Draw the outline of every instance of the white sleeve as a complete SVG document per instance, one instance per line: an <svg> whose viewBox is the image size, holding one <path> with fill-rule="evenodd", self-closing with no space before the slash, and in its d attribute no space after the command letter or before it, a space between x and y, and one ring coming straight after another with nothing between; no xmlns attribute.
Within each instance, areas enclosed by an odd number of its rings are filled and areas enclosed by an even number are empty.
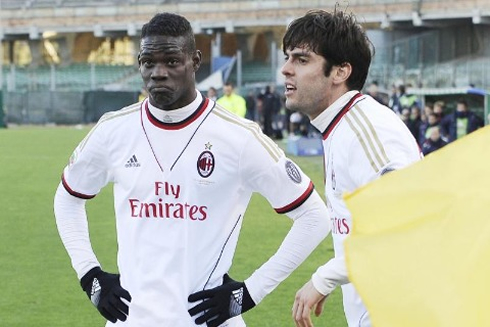
<svg viewBox="0 0 490 327"><path fill-rule="evenodd" d="M312 276L312 282L317 291L324 295L330 294L337 286L349 283L345 261L345 257L335 257L330 260L324 265L319 267L316 272Z"/></svg>
<svg viewBox="0 0 490 327"><path fill-rule="evenodd" d="M79 279L85 275L91 269L100 265L93 251L89 238L89 230L85 207L86 200L70 195L60 183L57 189L54 200L54 210L58 231L62 241L71 259L72 266L76 272Z"/></svg>
<svg viewBox="0 0 490 327"><path fill-rule="evenodd" d="M330 227L328 215L325 204L315 190L306 201L300 206L287 214L294 222L289 232L276 253L247 279L245 281L247 288L254 302L258 304L265 296L271 292L299 266L330 232Z"/></svg>

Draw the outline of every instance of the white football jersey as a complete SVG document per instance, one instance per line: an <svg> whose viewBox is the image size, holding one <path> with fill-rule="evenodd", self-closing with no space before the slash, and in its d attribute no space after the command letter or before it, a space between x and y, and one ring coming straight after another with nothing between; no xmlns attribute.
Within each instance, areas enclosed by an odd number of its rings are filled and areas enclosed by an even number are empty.
<svg viewBox="0 0 490 327"><path fill-rule="evenodd" d="M176 123L163 123L151 114L147 100L104 115L77 148L63 174L62 184L71 195L87 199L93 197L108 183L113 183L118 245L118 264L122 285L132 295L127 323L117 322L117 326L161 326L186 327L196 325L186 310L198 303L188 303L190 293L222 285L222 276L230 269L245 211L253 192L261 193L278 213L286 213L300 206L313 192L313 183L283 152L273 141L264 135L256 123L237 117L212 101L199 95L194 113L183 121Z"/></svg>
<svg viewBox="0 0 490 327"><path fill-rule="evenodd" d="M331 231L334 243L335 257L344 258L343 240L352 232L352 217L344 201L343 196L391 171L403 168L412 163L422 159L420 149L409 130L399 117L390 109L380 104L370 96L362 94L356 91L350 91L343 95L321 114L311 122L322 133L323 137L325 172L325 193L331 221ZM351 284L346 284L342 286L344 301L344 308L349 326L369 326L366 316L366 311L358 295ZM327 264L323 272L321 267L318 272L328 278L329 273L326 269Z"/></svg>

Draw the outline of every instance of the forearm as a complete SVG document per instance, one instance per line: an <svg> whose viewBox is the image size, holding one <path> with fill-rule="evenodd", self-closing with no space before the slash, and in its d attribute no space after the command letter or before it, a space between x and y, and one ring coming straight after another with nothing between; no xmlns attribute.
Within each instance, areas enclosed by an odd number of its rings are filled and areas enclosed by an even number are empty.
<svg viewBox="0 0 490 327"><path fill-rule="evenodd" d="M327 214L324 203L315 191L306 202L301 206L288 214L294 221L293 225L283 242L275 254L246 280L245 283L250 294L255 303L258 304L264 297L275 289L277 285L290 275L308 256L330 232L330 227Z"/></svg>
<svg viewBox="0 0 490 327"><path fill-rule="evenodd" d="M94 253L90 242L88 224L85 207L85 200L73 196L68 193L60 183L56 192L54 202L54 211L59 234L67 252L71 259L72 265L76 272L79 279L88 272L92 268L100 265Z"/></svg>
<svg viewBox="0 0 490 327"><path fill-rule="evenodd" d="M324 265L319 267L316 272L312 276L312 282L317 291L324 295L328 295L339 285L349 283L345 261L345 257L334 257Z"/></svg>

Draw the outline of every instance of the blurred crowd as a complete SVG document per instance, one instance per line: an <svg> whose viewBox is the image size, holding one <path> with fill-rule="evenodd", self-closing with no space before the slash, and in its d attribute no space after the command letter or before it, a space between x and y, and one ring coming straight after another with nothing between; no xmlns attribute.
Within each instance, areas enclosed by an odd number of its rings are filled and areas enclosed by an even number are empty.
<svg viewBox="0 0 490 327"><path fill-rule="evenodd" d="M483 119L470 110L467 101L463 98L458 100L453 111L447 110L445 101L440 100L433 103L422 103L416 95L408 93L405 85L394 86L389 96L382 96L378 91L378 84L374 82L367 86L364 92L394 111L406 125L413 135L425 155L441 148L449 143L474 131L484 125ZM275 85L268 85L262 89L251 90L243 97L236 93L232 83L227 83L223 88L223 94L218 97L218 92L214 87L208 90L207 96L216 101L232 112L259 123L264 133L270 137L277 140L282 139L287 136L292 137L320 137L320 133L311 125L307 116L301 113L288 110L284 104L284 96L276 90Z"/></svg>
<svg viewBox="0 0 490 327"><path fill-rule="evenodd" d="M427 102L422 105L420 99L416 96L407 92L405 85L394 86L391 95L387 101L380 96L377 91L377 84L374 82L367 87L366 93L370 95L379 102L386 105L391 109L402 119L413 135L425 155L441 148L449 143L454 141L476 130L484 125L484 120L472 111L470 109L467 101L463 97L457 100L455 106L455 110L447 110L445 101L439 100L432 103Z"/></svg>
<svg viewBox="0 0 490 327"><path fill-rule="evenodd" d="M218 97L218 91L212 87L207 91L207 97L213 99L227 109L241 116L257 122L261 126L263 133L272 138L278 140L288 136L294 136L313 137L319 134L310 123L308 117L301 113L288 110L285 106L285 99L282 93L278 92L274 84L268 85L261 89L257 89L249 90L244 97L237 94L232 83L226 83L223 89L222 95ZM229 101L233 96L235 99L234 104ZM237 109L238 106L243 109Z"/></svg>

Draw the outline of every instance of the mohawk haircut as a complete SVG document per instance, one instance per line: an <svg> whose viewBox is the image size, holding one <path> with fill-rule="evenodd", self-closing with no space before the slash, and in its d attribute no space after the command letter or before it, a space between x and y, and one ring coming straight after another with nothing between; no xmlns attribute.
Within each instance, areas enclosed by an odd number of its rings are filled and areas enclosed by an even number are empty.
<svg viewBox="0 0 490 327"><path fill-rule="evenodd" d="M178 37L182 36L186 39L185 46L185 50L188 54L192 54L196 49L195 38L193 30L189 22L185 17L171 13L158 13L147 23L143 25L141 33L141 39L150 36L165 36Z"/></svg>

